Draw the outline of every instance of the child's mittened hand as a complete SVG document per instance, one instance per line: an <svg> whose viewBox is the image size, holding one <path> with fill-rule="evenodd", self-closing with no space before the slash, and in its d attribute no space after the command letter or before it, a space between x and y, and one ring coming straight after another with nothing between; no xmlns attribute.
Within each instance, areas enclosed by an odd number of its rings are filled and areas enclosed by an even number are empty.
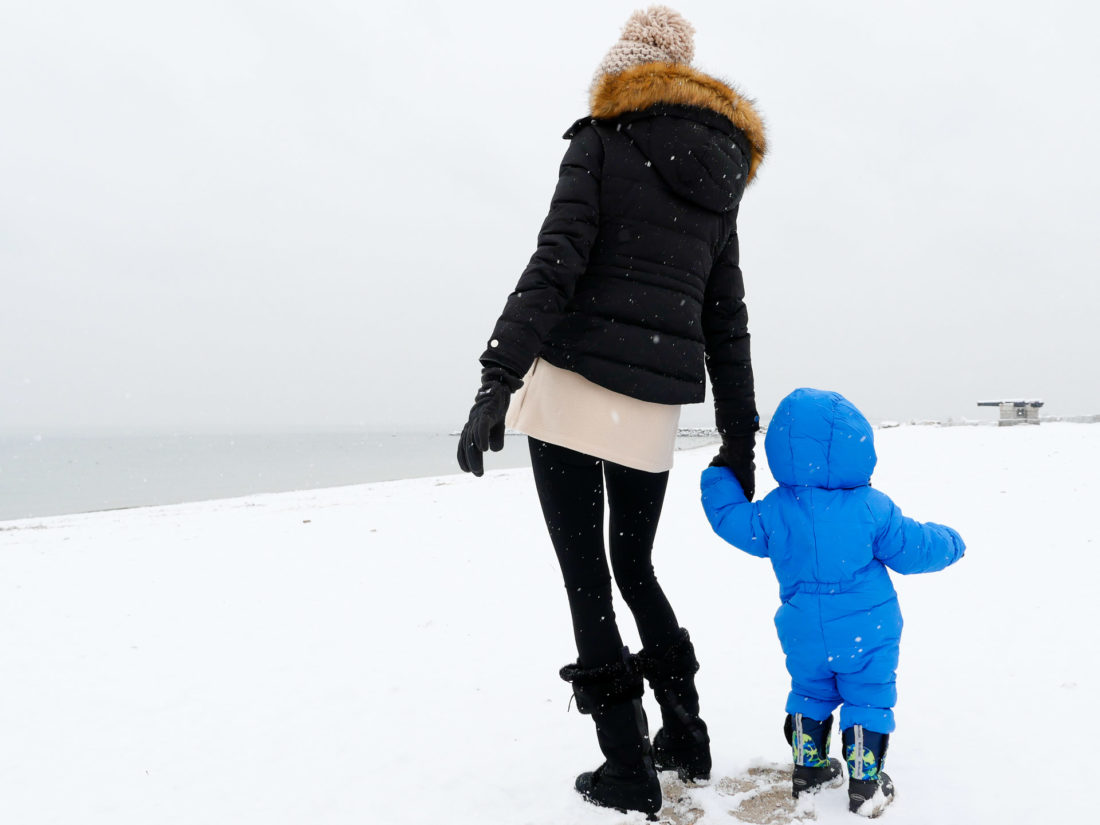
<svg viewBox="0 0 1100 825"><path fill-rule="evenodd" d="M715 465L705 468L701 475L701 489L706 489L720 482L724 479L730 479L735 480L734 473L726 466Z"/></svg>
<svg viewBox="0 0 1100 825"><path fill-rule="evenodd" d="M723 438L723 443L718 453L712 461L710 466L724 466L732 470L747 500L752 500L755 490L755 468L754 457L755 435L751 434L740 436L727 436Z"/></svg>
<svg viewBox="0 0 1100 825"><path fill-rule="evenodd" d="M765 557L768 551L766 538L754 531L753 520L754 505L747 500L734 472L725 467L708 467L701 475L701 504L712 529L725 541L752 555Z"/></svg>
<svg viewBox="0 0 1100 825"><path fill-rule="evenodd" d="M951 536L956 549L956 561L964 557L965 556L966 546L960 534L954 529L949 527L945 527Z"/></svg>
<svg viewBox="0 0 1100 825"><path fill-rule="evenodd" d="M965 556L966 545L958 531L948 526L932 522L926 522L925 527L933 531L942 538L946 549L947 557L946 566L953 564Z"/></svg>
<svg viewBox="0 0 1100 825"><path fill-rule="evenodd" d="M715 495L735 501L747 500L734 472L730 468L723 466L710 466L703 471L700 481L701 490L704 495L704 500L713 499Z"/></svg>

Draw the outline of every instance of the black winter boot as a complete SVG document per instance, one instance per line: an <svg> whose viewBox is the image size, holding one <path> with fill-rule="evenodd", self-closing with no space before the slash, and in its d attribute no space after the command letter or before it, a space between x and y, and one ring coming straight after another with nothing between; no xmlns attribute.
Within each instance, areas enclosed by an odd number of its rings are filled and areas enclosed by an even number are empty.
<svg viewBox="0 0 1100 825"><path fill-rule="evenodd" d="M890 777L882 770L889 741L889 735L867 730L857 725L842 731L843 747L849 771L849 808L851 812L870 818L876 818L893 801L895 790Z"/></svg>
<svg viewBox="0 0 1100 825"><path fill-rule="evenodd" d="M813 793L824 787L839 787L843 782L842 766L839 760L828 757L833 719L832 714L824 721L813 720L801 714L788 714L784 726L784 734L792 749L794 764L792 776L792 795L796 798L803 793Z"/></svg>
<svg viewBox="0 0 1100 825"><path fill-rule="evenodd" d="M712 765L709 736L705 722L699 717L699 697L695 685L694 675L700 667L687 631L681 628L679 637L671 646L661 649L644 649L637 654L638 665L653 691L661 709L663 726L653 738L654 760L657 770L676 770L682 781L703 781L709 779Z"/></svg>
<svg viewBox="0 0 1100 825"><path fill-rule="evenodd" d="M594 771L580 774L574 786L590 803L623 811L634 810L652 815L660 811L662 804L661 788L653 762L645 714L642 706L643 684L632 657L627 657L624 662L595 668L582 668L579 663L567 665L559 671L562 679L572 684L578 710L593 717L600 749L606 761Z"/></svg>

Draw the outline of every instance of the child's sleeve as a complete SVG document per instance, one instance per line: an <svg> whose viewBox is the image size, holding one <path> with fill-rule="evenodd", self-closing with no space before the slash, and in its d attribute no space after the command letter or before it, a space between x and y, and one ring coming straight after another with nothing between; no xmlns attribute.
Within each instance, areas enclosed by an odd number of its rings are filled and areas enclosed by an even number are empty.
<svg viewBox="0 0 1100 825"><path fill-rule="evenodd" d="M701 479L701 496L703 508L714 531L727 542L750 554L761 557L768 557L767 536L760 517L760 506L748 501L733 472L726 467L708 467L703 473Z"/></svg>
<svg viewBox="0 0 1100 825"><path fill-rule="evenodd" d="M964 555L965 545L958 532L949 527L931 522L921 523L904 515L888 496L872 489L868 504L877 525L877 532L874 547L874 555L888 567L902 574L933 572L943 569L957 561Z"/></svg>

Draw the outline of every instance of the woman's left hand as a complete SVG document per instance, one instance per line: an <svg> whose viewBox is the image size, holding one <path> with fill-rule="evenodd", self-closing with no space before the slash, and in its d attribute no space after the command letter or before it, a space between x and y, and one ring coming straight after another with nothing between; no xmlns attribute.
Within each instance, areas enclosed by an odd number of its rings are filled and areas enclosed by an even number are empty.
<svg viewBox="0 0 1100 825"><path fill-rule="evenodd" d="M755 493L755 468L754 459L755 433L743 436L728 436L723 439L723 444L718 453L709 465L727 467L732 471L743 491L747 500L752 501Z"/></svg>

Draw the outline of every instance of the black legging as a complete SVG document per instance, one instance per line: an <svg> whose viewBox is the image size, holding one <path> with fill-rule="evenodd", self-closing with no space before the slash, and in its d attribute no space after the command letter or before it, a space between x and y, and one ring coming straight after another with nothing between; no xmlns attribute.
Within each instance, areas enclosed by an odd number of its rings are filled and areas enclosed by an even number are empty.
<svg viewBox="0 0 1100 825"><path fill-rule="evenodd" d="M610 558L615 581L636 622L643 646L654 651L676 641L679 623L653 572L651 554L668 480L668 472L652 473L632 469L529 437L534 478L547 526L563 573L581 667L595 667L620 661L623 647L612 604L611 578L605 551L603 525L605 477L610 508Z"/></svg>

